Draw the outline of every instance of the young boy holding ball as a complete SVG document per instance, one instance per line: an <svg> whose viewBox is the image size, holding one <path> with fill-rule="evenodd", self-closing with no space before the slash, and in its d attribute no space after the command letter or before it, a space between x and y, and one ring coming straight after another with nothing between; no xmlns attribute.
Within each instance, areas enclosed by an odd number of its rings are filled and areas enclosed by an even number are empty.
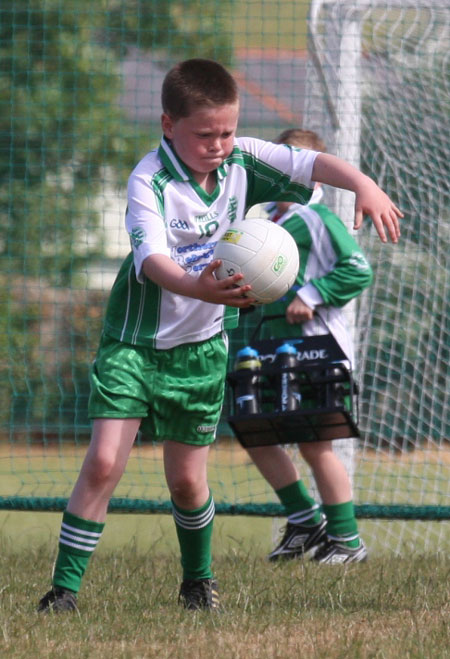
<svg viewBox="0 0 450 659"><path fill-rule="evenodd" d="M226 329L237 325L238 309L252 305L248 286L239 286L240 274L218 281L213 274L219 264L212 259L214 245L236 219L242 219L251 205L277 200L307 202L317 181L356 192L355 226L360 227L364 212L371 216L382 241L386 242L385 228L393 242L398 242L400 211L374 181L337 157L308 150L299 150L252 138L236 138L239 112L238 84L225 68L212 60L190 59L175 65L165 77L162 90L162 139L158 148L144 156L129 177L126 220L132 251L122 265L112 289L97 357L91 369L90 417L93 421L91 442L62 520L58 555L49 592L41 599L38 610L59 612L77 609L77 596L88 561L101 536L110 499L122 475L139 428L163 443L165 473L179 542L183 572L179 600L188 609L218 609L218 590L212 569L211 542L215 505L208 485L206 468L209 446L214 440L222 405L227 362Z"/></svg>

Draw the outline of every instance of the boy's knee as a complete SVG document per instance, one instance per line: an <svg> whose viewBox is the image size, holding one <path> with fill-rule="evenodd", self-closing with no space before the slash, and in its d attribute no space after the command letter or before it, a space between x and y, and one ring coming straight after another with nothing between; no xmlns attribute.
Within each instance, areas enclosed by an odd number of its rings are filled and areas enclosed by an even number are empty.
<svg viewBox="0 0 450 659"><path fill-rule="evenodd" d="M305 443L299 445L301 454L304 460L310 465L322 459L325 454L332 452L332 448L326 444L318 443Z"/></svg>
<svg viewBox="0 0 450 659"><path fill-rule="evenodd" d="M196 501L199 495L205 488L205 483L194 476L189 474L181 474L174 478L169 485L169 487L172 497L176 501L183 501L184 505L188 506L191 501Z"/></svg>
<svg viewBox="0 0 450 659"><path fill-rule="evenodd" d="M85 473L91 483L99 485L116 479L120 475L117 463L113 456L103 455L98 455L93 459L91 460L85 471Z"/></svg>

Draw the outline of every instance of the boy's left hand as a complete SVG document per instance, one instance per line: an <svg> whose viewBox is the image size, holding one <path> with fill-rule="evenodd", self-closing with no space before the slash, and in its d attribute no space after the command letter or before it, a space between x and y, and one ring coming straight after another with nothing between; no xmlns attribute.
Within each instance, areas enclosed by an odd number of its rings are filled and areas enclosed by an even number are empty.
<svg viewBox="0 0 450 659"><path fill-rule="evenodd" d="M303 301L297 294L289 305L286 310L286 319L289 324L301 324L308 321L313 319L314 315L314 311L307 305Z"/></svg>
<svg viewBox="0 0 450 659"><path fill-rule="evenodd" d="M384 191L369 177L364 177L363 181L356 192L354 229L357 230L362 226L364 213L370 216L382 242L386 243L387 239L385 229L386 228L390 238L393 243L397 243L400 236L399 218L404 218L403 214Z"/></svg>
<svg viewBox="0 0 450 659"><path fill-rule="evenodd" d="M369 177L347 162L331 154L319 153L315 160L312 175L312 180L354 192L356 196L354 229L359 229L362 224L364 213L370 216L382 242L387 243L386 229L392 242L397 243L400 235L399 218L404 217L402 213L383 190Z"/></svg>

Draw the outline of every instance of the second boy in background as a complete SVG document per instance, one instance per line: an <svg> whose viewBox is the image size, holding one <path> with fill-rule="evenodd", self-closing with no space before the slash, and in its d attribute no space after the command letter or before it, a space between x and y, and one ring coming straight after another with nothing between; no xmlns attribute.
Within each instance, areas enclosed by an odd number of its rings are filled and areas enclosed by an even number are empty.
<svg viewBox="0 0 450 659"><path fill-rule="evenodd" d="M300 268L295 284L284 298L264 307L264 314L284 314L285 318L271 321L270 328L272 337L298 337L302 335L332 334L352 364L354 359L352 340L343 307L371 284L373 276L371 268L358 244L348 232L341 220L324 205L318 203L323 195L322 187L318 183L307 206L289 202L278 202L269 206L270 219L277 222L290 232L299 247ZM270 560L300 556L314 549L313 560L325 564L359 562L367 559L367 550L359 535L353 506L351 482L345 466L335 451L331 440L299 443L300 453L311 469L322 501L321 509L309 492L290 457L282 446L268 446L248 449L250 456L262 474L275 490L286 511L287 523L281 542L269 555ZM324 152L326 147L315 132L291 129L282 133L276 141L282 144Z"/></svg>

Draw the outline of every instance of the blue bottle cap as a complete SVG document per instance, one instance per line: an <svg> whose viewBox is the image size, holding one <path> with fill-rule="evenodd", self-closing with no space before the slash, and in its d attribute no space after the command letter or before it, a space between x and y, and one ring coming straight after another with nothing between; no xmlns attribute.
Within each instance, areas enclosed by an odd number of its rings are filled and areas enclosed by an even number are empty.
<svg viewBox="0 0 450 659"><path fill-rule="evenodd" d="M297 352L296 348L291 344L289 343L285 343L276 348L276 354L296 354Z"/></svg>
<svg viewBox="0 0 450 659"><path fill-rule="evenodd" d="M239 358L243 357L250 358L258 358L259 354L257 350L249 346L247 346L242 349L238 351L237 356Z"/></svg>

